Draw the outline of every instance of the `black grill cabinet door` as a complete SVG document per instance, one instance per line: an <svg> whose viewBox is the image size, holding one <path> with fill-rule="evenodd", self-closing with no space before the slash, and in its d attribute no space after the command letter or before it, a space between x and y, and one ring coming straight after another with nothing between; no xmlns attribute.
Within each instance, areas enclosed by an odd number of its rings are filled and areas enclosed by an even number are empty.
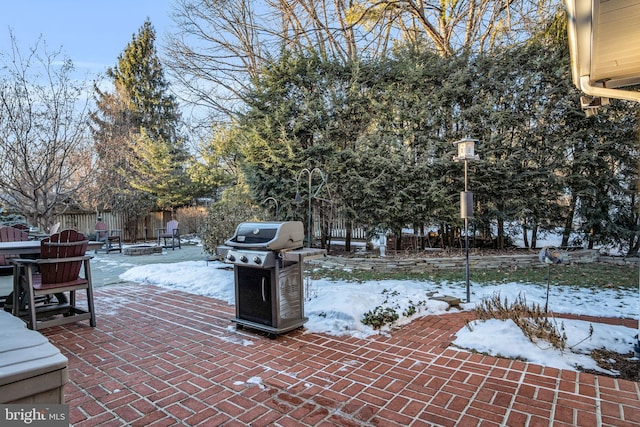
<svg viewBox="0 0 640 427"><path fill-rule="evenodd" d="M236 309L238 318L249 321L274 327L273 322L272 286L272 269L265 269L245 267L238 266L236 284L237 288L236 297Z"/></svg>

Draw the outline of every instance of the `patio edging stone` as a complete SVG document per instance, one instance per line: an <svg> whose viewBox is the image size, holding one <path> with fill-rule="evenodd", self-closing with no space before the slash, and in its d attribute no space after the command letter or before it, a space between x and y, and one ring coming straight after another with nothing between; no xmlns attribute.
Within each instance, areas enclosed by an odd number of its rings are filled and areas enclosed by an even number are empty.
<svg viewBox="0 0 640 427"><path fill-rule="evenodd" d="M438 257L397 257L393 256L383 257L347 257L330 255L324 258L307 261L313 266L330 269L363 270L413 272L417 273L449 269L465 268L466 259L464 256ZM469 257L470 267L476 269L493 269L536 266L543 267L538 258L538 251L521 255L473 255ZM600 257L598 250L584 250L568 251L564 253L564 263L572 264L579 263L611 262L610 257Z"/></svg>

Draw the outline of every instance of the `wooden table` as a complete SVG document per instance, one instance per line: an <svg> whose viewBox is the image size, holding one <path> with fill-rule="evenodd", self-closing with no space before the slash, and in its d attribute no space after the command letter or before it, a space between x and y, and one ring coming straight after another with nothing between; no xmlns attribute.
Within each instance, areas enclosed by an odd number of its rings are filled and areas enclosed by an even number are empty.
<svg viewBox="0 0 640 427"><path fill-rule="evenodd" d="M39 254L41 245L39 240L32 240L30 241L0 242L0 255L16 255ZM103 242L89 241L87 251L99 249L103 246Z"/></svg>

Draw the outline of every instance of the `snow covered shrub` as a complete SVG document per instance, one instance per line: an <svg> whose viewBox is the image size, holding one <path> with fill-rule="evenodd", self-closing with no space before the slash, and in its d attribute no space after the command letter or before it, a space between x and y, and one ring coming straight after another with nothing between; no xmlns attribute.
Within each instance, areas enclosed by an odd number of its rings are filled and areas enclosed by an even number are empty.
<svg viewBox="0 0 640 427"><path fill-rule="evenodd" d="M564 328L559 328L555 318L549 316L540 305L536 304L528 305L525 298L521 293L511 304L506 297L502 301L498 292L491 297L483 299L481 303L476 308L476 312L478 320L497 319L505 320L510 319L522 330L525 335L531 342L536 343L542 340L549 342L552 346L563 351L566 346L566 334L561 332Z"/></svg>

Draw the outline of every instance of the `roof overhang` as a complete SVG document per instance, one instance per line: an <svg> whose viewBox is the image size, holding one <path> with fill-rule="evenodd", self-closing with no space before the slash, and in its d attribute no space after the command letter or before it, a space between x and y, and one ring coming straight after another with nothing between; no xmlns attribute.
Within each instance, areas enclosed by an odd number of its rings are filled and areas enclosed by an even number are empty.
<svg viewBox="0 0 640 427"><path fill-rule="evenodd" d="M626 87L640 84L640 0L565 0L567 8L568 33L573 83L586 94L594 97L632 100L640 102L640 91L621 89Z"/></svg>

